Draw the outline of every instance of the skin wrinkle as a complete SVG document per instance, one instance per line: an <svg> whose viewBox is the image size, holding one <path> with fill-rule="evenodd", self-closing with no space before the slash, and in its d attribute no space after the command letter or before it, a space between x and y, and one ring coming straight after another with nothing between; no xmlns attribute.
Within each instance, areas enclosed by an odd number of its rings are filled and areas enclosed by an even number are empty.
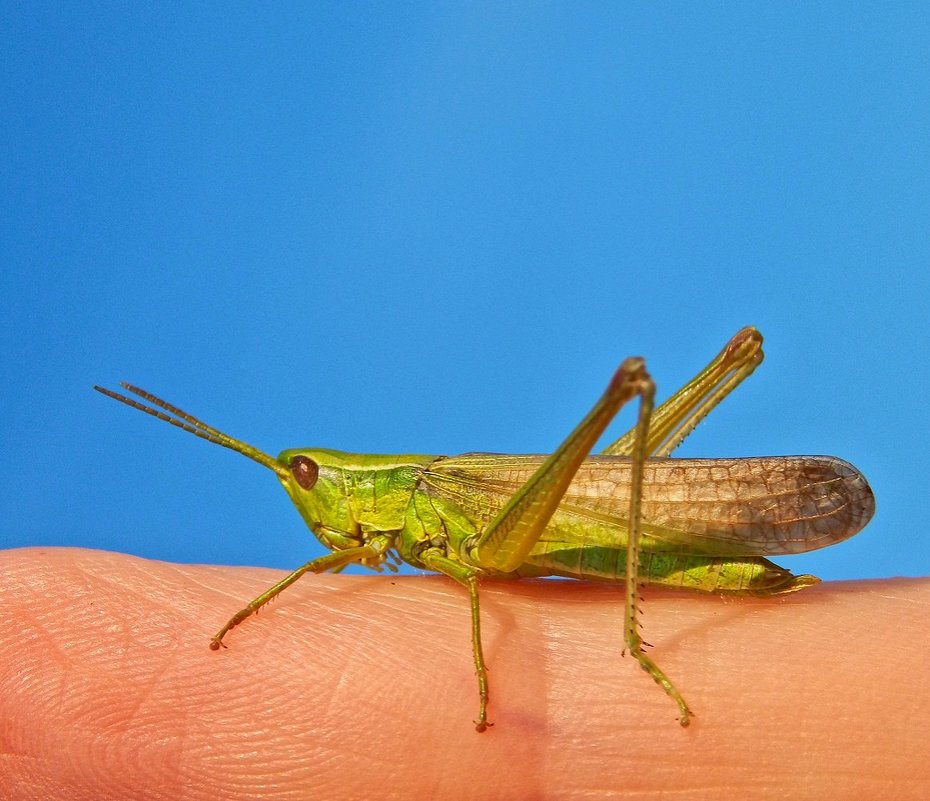
<svg viewBox="0 0 930 801"><path fill-rule="evenodd" d="M73 719L74 733L85 732L89 735L98 730L100 724L119 736L127 748L119 752L132 763L134 750L127 735L134 730L133 722L139 719L139 711L150 695L144 684L151 686L151 682L133 682L133 690L140 690L139 695L133 698L128 709L116 707L113 711L118 713L118 717L108 719L106 709L82 704L75 705L74 700L75 687L67 681L53 681L50 689L57 695L57 701L50 699L44 685L35 689L46 696L46 701L32 710L32 714L40 714L42 709L56 709L64 717L79 715ZM79 661L75 658L78 653L74 648L62 649L57 643L68 642L66 631L46 631L44 648L53 647L60 658L56 665L53 660L42 660L45 666L55 666L49 677L62 676L81 671L83 659ZM105 675L113 669L108 657L112 649L98 647L90 650L83 648L83 655L94 661L107 660L111 666L105 667ZM80 760L69 760L72 772L84 776L93 765L86 765ZM60 730L57 744L66 746L75 738ZM67 615L58 615L58 621L63 622L68 620ZM105 749L101 754L106 761L109 750ZM58 753L61 749L56 747L52 753ZM90 631L101 631L98 626ZM122 627L122 631L128 631L127 627ZM90 780L95 776L91 771ZM48 668L44 668L47 675Z"/></svg>

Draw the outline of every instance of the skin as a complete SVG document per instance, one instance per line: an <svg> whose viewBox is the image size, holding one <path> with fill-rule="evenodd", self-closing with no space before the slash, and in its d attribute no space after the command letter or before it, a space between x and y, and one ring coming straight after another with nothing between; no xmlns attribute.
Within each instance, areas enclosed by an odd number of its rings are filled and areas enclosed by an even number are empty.
<svg viewBox="0 0 930 801"><path fill-rule="evenodd" d="M926 637L930 579L905 579L825 584L781 598L731 598L646 589L643 634L696 713L690 729L677 725L675 706L629 657L622 659L622 588L566 581L483 582L484 643L490 670L492 729L477 735L471 725L478 704L470 651L467 591L445 578L429 576L314 576L303 579L228 637L229 650L210 652L208 639L233 611L284 574L274 570L165 564L112 553L71 549L25 549L0 552L0 796L11 799L209 799L472 798L491 799L654 798L660 791L690 799L926 798L930 793L930 761L926 760L930 691Z"/></svg>

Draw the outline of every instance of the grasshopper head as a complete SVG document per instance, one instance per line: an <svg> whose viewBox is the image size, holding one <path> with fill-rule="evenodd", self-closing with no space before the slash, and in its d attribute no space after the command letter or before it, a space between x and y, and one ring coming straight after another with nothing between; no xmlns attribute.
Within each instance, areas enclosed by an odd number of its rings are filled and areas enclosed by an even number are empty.
<svg viewBox="0 0 930 801"><path fill-rule="evenodd" d="M357 544L338 533L351 531L353 526L345 499L338 462L339 453L329 451L291 450L282 452L277 459L245 442L234 438L210 426L175 406L138 387L122 382L123 388L149 402L151 406L129 397L98 386L94 387L97 391L206 440L238 452L272 470L286 490L308 525L327 547L335 550Z"/></svg>
<svg viewBox="0 0 930 801"><path fill-rule="evenodd" d="M357 535L358 524L355 520L346 494L345 461L349 455L342 452L322 449L291 449L280 452L276 462L286 468L287 477L279 476L282 484L308 526L325 546L332 550L340 550L361 545L362 541Z"/></svg>

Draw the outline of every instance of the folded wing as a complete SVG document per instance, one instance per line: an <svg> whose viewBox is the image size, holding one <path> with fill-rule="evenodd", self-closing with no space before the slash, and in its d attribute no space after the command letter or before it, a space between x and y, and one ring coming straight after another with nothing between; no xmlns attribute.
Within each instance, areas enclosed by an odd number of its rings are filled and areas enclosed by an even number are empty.
<svg viewBox="0 0 930 801"><path fill-rule="evenodd" d="M848 462L827 455L730 459L650 459L645 465L642 510L646 548L724 556L770 556L814 550L848 538L863 528L875 512L874 496L864 476ZM591 456L580 468L540 541L575 541L595 545L624 545L629 503L630 460L624 457ZM489 521L517 489L533 474L545 457L541 455L468 454L435 460L423 474L422 488L458 503L475 521Z"/></svg>

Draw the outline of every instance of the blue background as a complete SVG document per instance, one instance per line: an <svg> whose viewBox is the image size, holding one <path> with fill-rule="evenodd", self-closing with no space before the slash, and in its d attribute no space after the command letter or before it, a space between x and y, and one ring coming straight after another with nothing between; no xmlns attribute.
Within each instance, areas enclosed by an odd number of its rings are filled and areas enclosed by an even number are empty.
<svg viewBox="0 0 930 801"><path fill-rule="evenodd" d="M174 5L35 4L5 5L2 39L2 340L0 545L56 544L115 549L160 559L292 567L321 552L273 477L251 462L170 429L90 391L93 384L132 380L268 452L307 444L367 452L545 451L554 447L586 411L624 355L645 354L663 398L695 373L742 325L755 324L766 336L767 362L677 452L684 457L827 453L850 459L869 476L878 499L878 516L865 532L843 545L781 562L831 578L928 574L928 269L930 261L930 10L922 3L866 6L766 3L577 6L553 3L383 4L374 9L303 3ZM618 434L633 422L628 409L613 429Z"/></svg>

